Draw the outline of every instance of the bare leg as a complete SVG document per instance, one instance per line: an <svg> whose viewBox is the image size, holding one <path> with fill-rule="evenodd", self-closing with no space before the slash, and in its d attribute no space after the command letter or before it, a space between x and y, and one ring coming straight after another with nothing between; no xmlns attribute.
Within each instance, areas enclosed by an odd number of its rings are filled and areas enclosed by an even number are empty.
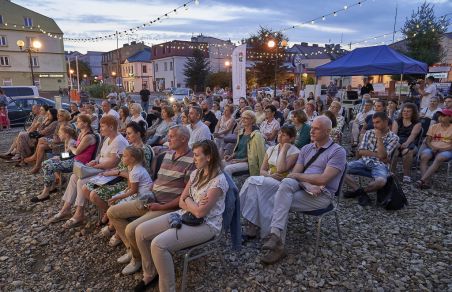
<svg viewBox="0 0 452 292"><path fill-rule="evenodd" d="M100 210L101 214L107 213L106 212L108 208L108 204L99 197L95 191L92 191L89 196L90 201L96 205Z"/></svg>
<svg viewBox="0 0 452 292"><path fill-rule="evenodd" d="M386 183L386 179L378 177L376 179L367 185L364 189L367 193L376 191L382 188L383 188Z"/></svg>
<svg viewBox="0 0 452 292"><path fill-rule="evenodd" d="M403 172L404 176L411 176L411 170L413 159L414 154L414 150L410 150L408 153L403 156Z"/></svg>
<svg viewBox="0 0 452 292"><path fill-rule="evenodd" d="M431 179L430 178L438 169L441 165L443 163L447 161L447 159L439 154L435 157L435 158L432 164L428 168L423 175L422 174L421 180L426 182Z"/></svg>
<svg viewBox="0 0 452 292"><path fill-rule="evenodd" d="M352 188L352 191L355 191L360 187L353 178L352 176L347 174L346 176L345 174L345 182L348 186Z"/></svg>
<svg viewBox="0 0 452 292"><path fill-rule="evenodd" d="M421 177L423 177L427 170L428 166L428 162L431 160L432 156L432 155L426 153L422 153L421 156L420 169L421 173Z"/></svg>

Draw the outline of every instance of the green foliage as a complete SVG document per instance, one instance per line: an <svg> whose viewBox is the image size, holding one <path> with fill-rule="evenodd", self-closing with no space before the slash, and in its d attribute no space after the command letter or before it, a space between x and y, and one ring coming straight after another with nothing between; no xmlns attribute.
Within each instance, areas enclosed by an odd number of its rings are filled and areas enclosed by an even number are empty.
<svg viewBox="0 0 452 292"><path fill-rule="evenodd" d="M117 87L114 85L102 83L99 83L87 86L86 85L85 91L88 92L90 97L93 98L100 98L105 99L108 94L113 90L117 90Z"/></svg>
<svg viewBox="0 0 452 292"><path fill-rule="evenodd" d="M229 87L232 81L232 74L229 72L219 72L215 73L211 73L207 76L205 85L208 86L212 88L216 86L218 86L222 88Z"/></svg>
<svg viewBox="0 0 452 292"><path fill-rule="evenodd" d="M209 61L205 57L203 52L198 49L193 49L193 57L188 58L184 68L184 74L186 78L185 80L189 87L193 89L195 92L204 90L207 75L209 74Z"/></svg>
<svg viewBox="0 0 452 292"><path fill-rule="evenodd" d="M79 79L82 80L84 75L86 74L88 78L90 77L92 73L90 68L88 64L84 62L79 60L78 62L79 72ZM71 69L74 70L73 78L77 78L76 73L77 72L76 67L76 61L74 60L70 62L71 66ZM67 73L69 70L68 65L66 65L67 69Z"/></svg>
<svg viewBox="0 0 452 292"><path fill-rule="evenodd" d="M411 18L407 18L405 24L401 30L407 39L406 41L407 49L406 54L415 59L426 63L429 65L440 62L445 53L440 43L442 37L447 30L450 23L450 21L447 16L439 18L435 16L434 9L434 5L424 2L417 10L412 12Z"/></svg>
<svg viewBox="0 0 452 292"><path fill-rule="evenodd" d="M285 71L282 65L284 58L282 54L285 49L281 44L283 40L288 41L287 36L280 32L276 32L268 28L261 27L258 29L257 33L242 41L247 43L247 50L251 53L247 59L255 62L255 66L254 68L256 80L258 86L274 86L275 78L275 61L277 69L276 68L277 83L279 84L284 81L285 76ZM272 39L276 44L274 48L269 48L268 43Z"/></svg>

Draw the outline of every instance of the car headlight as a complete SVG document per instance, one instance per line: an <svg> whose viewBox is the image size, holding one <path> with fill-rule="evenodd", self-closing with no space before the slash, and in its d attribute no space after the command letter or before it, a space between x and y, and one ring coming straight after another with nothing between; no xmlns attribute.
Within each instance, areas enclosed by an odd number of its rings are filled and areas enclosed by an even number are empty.
<svg viewBox="0 0 452 292"><path fill-rule="evenodd" d="M172 102L176 101L175 100L175 99L172 95L170 98L169 96L169 101Z"/></svg>

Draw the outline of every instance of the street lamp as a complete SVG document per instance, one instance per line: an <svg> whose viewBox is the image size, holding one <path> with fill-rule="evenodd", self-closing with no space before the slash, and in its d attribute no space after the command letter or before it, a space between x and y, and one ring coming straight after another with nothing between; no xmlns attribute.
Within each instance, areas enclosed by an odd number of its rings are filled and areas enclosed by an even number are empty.
<svg viewBox="0 0 452 292"><path fill-rule="evenodd" d="M115 86L116 84L116 72L114 71L112 71L111 74L113 78L114 84Z"/></svg>
<svg viewBox="0 0 452 292"><path fill-rule="evenodd" d="M226 60L224 64L225 64L227 74L228 73L230 72L229 67L231 66L231 62L228 60ZM229 80L228 79L229 83L228 81L229 90L232 90L231 85L232 79L231 81L232 77L231 75L231 78L228 78Z"/></svg>
<svg viewBox="0 0 452 292"><path fill-rule="evenodd" d="M37 53L42 46L41 42L37 40L36 40L34 41L33 41L30 47L25 49L24 51L28 53L29 59L30 69L31 71L32 85L35 86L35 82L34 75L32 58L31 53ZM18 40L16 43L17 45L20 49L22 51L25 46L25 42L22 40Z"/></svg>
<svg viewBox="0 0 452 292"><path fill-rule="evenodd" d="M280 47L284 49L288 44L286 40L282 40L280 41L271 39L267 42L267 46L271 49L275 48L275 52L276 56L275 61L275 70L274 89L274 97L276 97L277 78L277 73L278 55L278 48Z"/></svg>

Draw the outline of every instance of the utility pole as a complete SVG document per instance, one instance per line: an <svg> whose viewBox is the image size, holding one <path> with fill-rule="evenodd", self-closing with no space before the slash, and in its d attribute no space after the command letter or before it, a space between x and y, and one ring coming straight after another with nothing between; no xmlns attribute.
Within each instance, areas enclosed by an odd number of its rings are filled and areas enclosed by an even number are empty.
<svg viewBox="0 0 452 292"><path fill-rule="evenodd" d="M395 40L395 36L396 30L395 32L397 19L398 7L398 1L396 1L395 15L393 29L393 35L392 42L393 44Z"/></svg>

